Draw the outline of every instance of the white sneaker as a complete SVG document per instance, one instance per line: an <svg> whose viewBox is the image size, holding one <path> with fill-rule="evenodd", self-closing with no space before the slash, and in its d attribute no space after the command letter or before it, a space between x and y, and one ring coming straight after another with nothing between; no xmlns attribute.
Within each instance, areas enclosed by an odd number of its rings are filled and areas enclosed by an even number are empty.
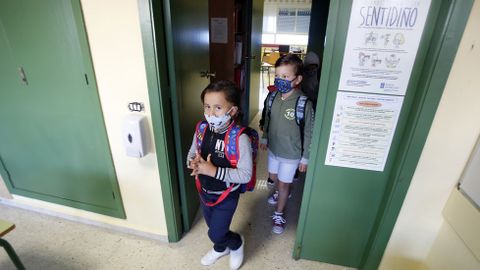
<svg viewBox="0 0 480 270"><path fill-rule="evenodd" d="M213 264L220 258L230 253L230 252L229 248L226 248L224 252L219 252L215 251L212 247L212 249L206 253L201 259L201 264L205 266L208 266Z"/></svg>
<svg viewBox="0 0 480 270"><path fill-rule="evenodd" d="M244 257L244 249L245 241L243 236L241 234L242 243L240 247L236 250L231 250L230 253L230 268L231 270L235 270L239 269L242 264Z"/></svg>

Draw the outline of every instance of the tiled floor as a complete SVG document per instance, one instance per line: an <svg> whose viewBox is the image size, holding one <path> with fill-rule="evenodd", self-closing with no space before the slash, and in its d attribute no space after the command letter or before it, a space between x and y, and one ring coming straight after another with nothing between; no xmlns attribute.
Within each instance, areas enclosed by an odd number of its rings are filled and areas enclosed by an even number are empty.
<svg viewBox="0 0 480 270"><path fill-rule="evenodd" d="M228 269L228 256L222 258L212 267L202 267L199 262L202 255L212 247L206 233L208 228L200 216L190 232L186 234L180 242L169 244L93 226L77 223L60 218L8 206L0 203L0 218L14 222L17 227L5 237L14 247L27 269L46 269L50 270L61 269L171 269ZM267 204L266 200L270 192L266 186L266 152L260 152L258 166L258 182L256 190L242 195L231 229L242 233L246 240L246 255L242 269L326 269L348 269L346 268L313 261L292 259L292 250L295 238L303 180L296 181L294 192L287 209L287 229L282 235L272 235L270 216L274 209ZM0 249L0 269L4 270L15 269L4 251ZM256 118L253 123L259 123Z"/></svg>

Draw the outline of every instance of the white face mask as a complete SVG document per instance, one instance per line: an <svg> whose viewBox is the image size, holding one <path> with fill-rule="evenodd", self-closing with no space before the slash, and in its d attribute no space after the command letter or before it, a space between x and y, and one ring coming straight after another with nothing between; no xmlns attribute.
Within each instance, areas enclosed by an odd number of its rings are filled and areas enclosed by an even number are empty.
<svg viewBox="0 0 480 270"><path fill-rule="evenodd" d="M215 130L220 130L224 128L228 125L231 118L230 114L229 114L233 107L223 115L221 116L214 116L216 115L209 116L208 114L204 114L207 121L211 127Z"/></svg>

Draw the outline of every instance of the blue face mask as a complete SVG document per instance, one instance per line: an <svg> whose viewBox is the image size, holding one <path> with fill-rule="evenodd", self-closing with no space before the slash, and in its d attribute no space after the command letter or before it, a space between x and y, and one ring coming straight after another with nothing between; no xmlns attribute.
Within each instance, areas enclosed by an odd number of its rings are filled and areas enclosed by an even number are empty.
<svg viewBox="0 0 480 270"><path fill-rule="evenodd" d="M291 91L293 89L292 84L293 80L289 80L276 77L274 83L276 88L278 92L283 93L287 93Z"/></svg>

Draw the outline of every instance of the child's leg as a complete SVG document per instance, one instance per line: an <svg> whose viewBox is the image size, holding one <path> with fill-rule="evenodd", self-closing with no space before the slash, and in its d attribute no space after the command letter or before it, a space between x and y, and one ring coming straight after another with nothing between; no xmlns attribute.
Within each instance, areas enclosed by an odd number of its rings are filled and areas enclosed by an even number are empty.
<svg viewBox="0 0 480 270"><path fill-rule="evenodd" d="M235 211L238 203L239 195L237 192L232 193L222 202L219 205L212 207L213 209L211 216L208 234L210 239L214 243L214 247L215 251L219 252L223 252L227 247L231 250L236 250L241 246L242 242L240 235L237 233L230 231L230 225Z"/></svg>
<svg viewBox="0 0 480 270"><path fill-rule="evenodd" d="M274 181L274 185L277 186L278 186L278 172L280 164L280 163L276 158L274 154L269 151L268 152L268 166L269 178Z"/></svg>
<svg viewBox="0 0 480 270"><path fill-rule="evenodd" d="M278 186L278 174L270 173L269 172L269 177L272 181L273 179L274 185L274 186Z"/></svg>
<svg viewBox="0 0 480 270"><path fill-rule="evenodd" d="M200 203L202 210L203 215L206 223L208 227L210 227L210 223L211 219L212 211L213 210L212 207L206 206L200 199ZM201 194L200 196L202 196Z"/></svg>
<svg viewBox="0 0 480 270"><path fill-rule="evenodd" d="M290 192L291 183L293 182L293 178L298 164L294 163L282 162L280 164L278 176L278 193L279 191L278 201L276 209L276 213L283 213L284 210L287 203Z"/></svg>
<svg viewBox="0 0 480 270"><path fill-rule="evenodd" d="M278 201L276 209L277 214L278 213L283 213L288 200L290 183L285 183L281 181L278 181L278 186L277 184L278 190Z"/></svg>

